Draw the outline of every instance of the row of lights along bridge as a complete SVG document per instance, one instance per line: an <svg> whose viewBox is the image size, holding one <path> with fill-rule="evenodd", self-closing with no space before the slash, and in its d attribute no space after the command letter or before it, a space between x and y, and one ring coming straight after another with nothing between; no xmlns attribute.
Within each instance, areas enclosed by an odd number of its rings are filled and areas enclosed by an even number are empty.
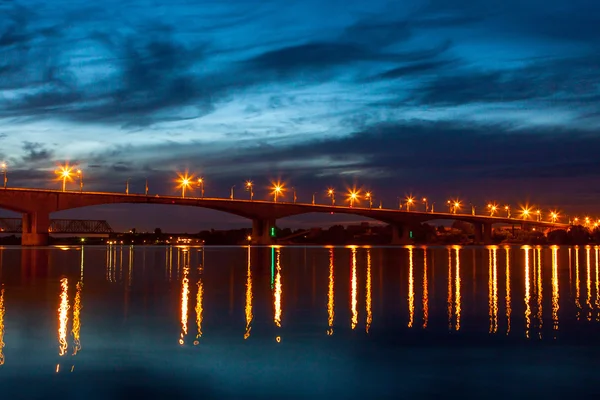
<svg viewBox="0 0 600 400"><path fill-rule="evenodd" d="M71 182L74 175L78 178L80 191L83 192L83 169L76 169L67 164L59 167L56 173L62 183L62 192L66 191L67 182ZM398 206L400 210L404 209L409 212L413 210L418 212L418 204L422 203L424 212L434 213L435 202L429 203L428 198L423 198L419 201L412 195L405 198L399 198ZM201 192L201 198L204 198L205 192L204 185L205 181L203 177L195 178L193 176L178 174L179 179L175 182L179 183L182 198L186 198L186 191L191 190L196 183ZM346 200L351 208L363 199L369 202L369 208L373 207L374 192L366 191L362 196L360 190L353 188L346 193ZM495 203L489 203L486 208L490 216L500 216L502 209L508 219L512 217L510 205L500 206ZM520 218L526 220L534 217L537 221L542 221L542 211L538 209L534 211L532 207L525 206L520 208ZM271 191L274 203L283 197L286 190L282 182L272 182ZM461 214L462 202L456 199L446 201L449 213L456 214ZM583 221L586 226L600 227L600 219L594 222L590 217L586 217L581 221L576 217L568 222L576 225ZM254 200L254 182L248 179L244 185L244 189L249 192L249 200ZM8 178L7 174L8 170L6 163L1 163L0 168L3 174L3 188L7 188ZM336 189L328 188L325 194L330 198L332 207L336 205ZM561 215L555 210L548 213L549 221L557 223ZM230 199L234 200L234 190L236 185L230 187ZM293 198L293 204L297 201L296 189L292 186ZM130 179L126 180L125 194L129 194L129 185ZM476 216L476 206L471 203L471 214ZM316 204L316 193L312 193L312 205ZM148 183L146 179L145 194L148 195ZM381 201L378 208L382 208Z"/></svg>

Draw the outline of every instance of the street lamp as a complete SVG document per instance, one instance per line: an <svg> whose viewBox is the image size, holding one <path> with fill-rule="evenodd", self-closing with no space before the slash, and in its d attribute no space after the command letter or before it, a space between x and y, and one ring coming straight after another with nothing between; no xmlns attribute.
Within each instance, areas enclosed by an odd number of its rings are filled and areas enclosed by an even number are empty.
<svg viewBox="0 0 600 400"><path fill-rule="evenodd" d="M495 204L489 203L488 205L488 209L490 213L490 216L494 216L498 209L498 206Z"/></svg>
<svg viewBox="0 0 600 400"><path fill-rule="evenodd" d="M429 207L428 206L428 199L424 197L422 200L423 204L424 202L425 208L425 212L428 212Z"/></svg>
<svg viewBox="0 0 600 400"><path fill-rule="evenodd" d="M71 180L71 174L73 167L69 167L67 163L63 166L59 166L59 170L55 172L59 175L59 177L62 181L62 191L65 192L66 190L66 184L67 180Z"/></svg>
<svg viewBox="0 0 600 400"><path fill-rule="evenodd" d="M474 215L476 214L476 206L472 203L470 203L471 207L471 214Z"/></svg>
<svg viewBox="0 0 600 400"><path fill-rule="evenodd" d="M537 216L537 221L541 221L541 210L538 209L536 212Z"/></svg>
<svg viewBox="0 0 600 400"><path fill-rule="evenodd" d="M251 202L253 199L254 194L253 191L253 181L249 180L247 180L245 186L247 191L249 191L250 197Z"/></svg>
<svg viewBox="0 0 600 400"><path fill-rule="evenodd" d="M230 192L230 199L233 200L234 198L234 191L235 185L233 185L232 187L231 185Z"/></svg>
<svg viewBox="0 0 600 400"><path fill-rule="evenodd" d="M507 213L507 218L511 218L511 209L510 205L505 205L505 207L504 208Z"/></svg>
<svg viewBox="0 0 600 400"><path fill-rule="evenodd" d="M199 177L201 178L198 178L198 184L200 185L201 189L201 197L204 198L204 181L203 177Z"/></svg>
<svg viewBox="0 0 600 400"><path fill-rule="evenodd" d="M550 216L551 221L554 223L556 223L558 219L559 216L557 211L551 211Z"/></svg>
<svg viewBox="0 0 600 400"><path fill-rule="evenodd" d="M315 192L313 192L312 197L312 205L315 205L316 199L315 197L317 193Z"/></svg>
<svg viewBox="0 0 600 400"><path fill-rule="evenodd" d="M292 187L293 195L293 203L295 204L297 200L296 190L295 187Z"/></svg>
<svg viewBox="0 0 600 400"><path fill-rule="evenodd" d="M335 204L335 190L333 188L329 188L327 192L328 196L330 197L332 202L332 206L336 205Z"/></svg>
<svg viewBox="0 0 600 400"><path fill-rule="evenodd" d="M7 187L7 165L4 161L0 166L2 170L3 174L3 188L6 189Z"/></svg>
<svg viewBox="0 0 600 400"><path fill-rule="evenodd" d="M408 196L406 200L406 205L407 211L410 211L410 207L412 206L414 202L414 198L412 196Z"/></svg>
<svg viewBox="0 0 600 400"><path fill-rule="evenodd" d="M452 213L452 204L451 200L448 200L447 203L449 209L449 213Z"/></svg>
<svg viewBox="0 0 600 400"><path fill-rule="evenodd" d="M186 177L182 177L180 181L180 185L182 190L182 198L185 198L186 189L190 186L191 183L190 182L191 179L189 177L185 176Z"/></svg>
<svg viewBox="0 0 600 400"><path fill-rule="evenodd" d="M354 191L351 191L349 194L350 207L352 207L354 206L354 202L358 200L358 192Z"/></svg>
<svg viewBox="0 0 600 400"><path fill-rule="evenodd" d="M148 183L148 179L146 177L145 184L145 193L146 197L148 195L149 187Z"/></svg>
<svg viewBox="0 0 600 400"><path fill-rule="evenodd" d="M371 210L372 206L372 202L373 198L372 197L372 193L370 192L366 192L365 197L366 198L368 199L369 203L369 207Z"/></svg>
<svg viewBox="0 0 600 400"><path fill-rule="evenodd" d="M282 184L278 182L279 183L273 183L273 188L274 202L277 202L279 196L283 194L283 191L284 189Z"/></svg>
<svg viewBox="0 0 600 400"><path fill-rule="evenodd" d="M83 173L81 169L79 169L77 170L77 174L79 178L80 193L81 192L83 191Z"/></svg>
<svg viewBox="0 0 600 400"><path fill-rule="evenodd" d="M129 183L131 178L127 178L126 183L126 195L129 195Z"/></svg>
<svg viewBox="0 0 600 400"><path fill-rule="evenodd" d="M523 207L521 211L521 215L523 219L528 219L531 213L530 209L526 207Z"/></svg>

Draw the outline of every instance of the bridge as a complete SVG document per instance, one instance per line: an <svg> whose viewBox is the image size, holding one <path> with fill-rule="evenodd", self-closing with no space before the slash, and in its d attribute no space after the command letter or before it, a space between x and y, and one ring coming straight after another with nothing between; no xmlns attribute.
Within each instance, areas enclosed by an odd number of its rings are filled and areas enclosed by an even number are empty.
<svg viewBox="0 0 600 400"><path fill-rule="evenodd" d="M40 189L16 188L0 189L0 207L15 212L22 213L22 246L47 246L51 225L50 213L95 205L127 203L176 205L207 208L240 216L252 220L252 243L258 245L269 245L275 243L270 231L275 227L277 219L309 213L337 213L357 215L386 223L392 226L392 244L411 244L409 234L411 227L432 220L457 220L471 223L474 227L476 243L488 244L492 242L492 224L508 224L546 228L567 228L569 224L494 216L453 213L425 212L392 209L342 206L305 203L215 198L200 198L102 192L76 192Z"/></svg>
<svg viewBox="0 0 600 400"><path fill-rule="evenodd" d="M48 231L55 234L109 234L114 232L112 228L106 220L89 220L67 219L51 219ZM0 218L0 233L22 233L23 231L22 218Z"/></svg>

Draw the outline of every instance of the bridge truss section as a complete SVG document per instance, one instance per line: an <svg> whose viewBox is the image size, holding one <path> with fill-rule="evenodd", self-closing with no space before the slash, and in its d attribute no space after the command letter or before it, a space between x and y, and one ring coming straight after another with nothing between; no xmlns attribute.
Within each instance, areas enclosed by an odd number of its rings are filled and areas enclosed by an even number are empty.
<svg viewBox="0 0 600 400"><path fill-rule="evenodd" d="M106 220L86 220L64 219L52 219L50 222L49 233L60 234L110 234L114 232L112 228ZM0 233L22 233L22 218L0 218Z"/></svg>

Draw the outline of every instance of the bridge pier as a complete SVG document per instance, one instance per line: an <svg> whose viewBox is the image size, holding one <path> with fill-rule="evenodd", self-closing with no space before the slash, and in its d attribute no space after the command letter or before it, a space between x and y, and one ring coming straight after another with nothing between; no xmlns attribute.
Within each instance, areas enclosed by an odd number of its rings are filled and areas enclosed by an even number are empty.
<svg viewBox="0 0 600 400"><path fill-rule="evenodd" d="M392 230L392 234L391 245L409 245L413 243L412 239L410 237L410 229L409 225L405 224L390 224Z"/></svg>
<svg viewBox="0 0 600 400"><path fill-rule="evenodd" d="M490 223L483 223L483 242L485 245L489 245L493 244L492 233L492 224Z"/></svg>
<svg viewBox="0 0 600 400"><path fill-rule="evenodd" d="M271 228L275 228L275 219L253 219L252 238L251 243L254 245L270 245L274 244L275 240L271 235Z"/></svg>
<svg viewBox="0 0 600 400"><path fill-rule="evenodd" d="M46 212L34 212L32 213L24 213L22 216L22 235L21 242L22 246L47 246L49 242L49 237L50 215Z"/></svg>
<svg viewBox="0 0 600 400"><path fill-rule="evenodd" d="M483 239L483 224L479 223L472 223L474 230L474 243L477 244L481 244L484 242Z"/></svg>

